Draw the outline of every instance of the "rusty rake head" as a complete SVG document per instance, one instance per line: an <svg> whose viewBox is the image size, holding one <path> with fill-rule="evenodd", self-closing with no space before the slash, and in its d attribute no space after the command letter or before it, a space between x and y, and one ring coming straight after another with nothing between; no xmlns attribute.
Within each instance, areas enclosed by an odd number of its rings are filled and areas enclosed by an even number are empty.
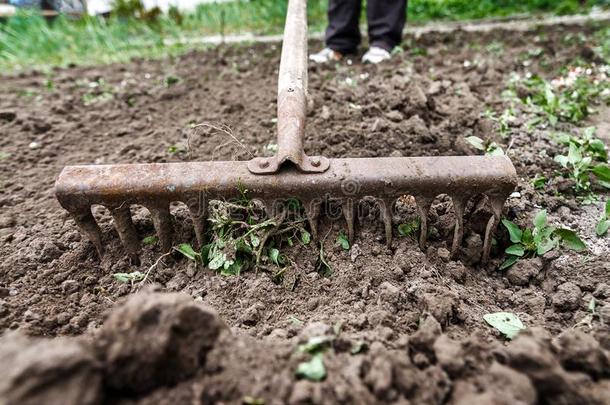
<svg viewBox="0 0 610 405"><path fill-rule="evenodd" d="M325 201L332 198L340 201L346 222L350 241L354 238L355 209L360 198L372 196L379 202L381 215L385 228L386 242L390 246L392 238L392 208L395 200L405 194L415 196L420 218L420 247L425 246L427 235L427 213L434 199L441 194L449 195L453 202L456 220L451 252L457 252L463 238L463 214L468 200L477 195L486 195L492 213L485 231L482 257L485 262L489 256L492 233L499 223L503 204L517 182L516 171L506 156L470 156L330 159L320 156L307 156L303 150L306 116L307 78L307 32L305 0L289 0L278 83L278 154L268 158L255 158L247 162L199 162L156 164L69 166L63 169L56 183L55 191L60 204L71 213L80 230L91 240L100 255L104 252L101 231L91 212L92 205L104 205L112 214L115 226L130 258L137 263L140 250L140 240L132 220L130 209L131 205L142 205L149 210L163 250L168 252L172 246L172 228L169 209L170 203L178 201L186 204L190 212L198 242L203 243L208 201L215 199L229 199L240 197L240 187L246 188L250 197L261 200L269 213L273 214L275 202L295 198L302 202L315 238L317 221Z"/></svg>

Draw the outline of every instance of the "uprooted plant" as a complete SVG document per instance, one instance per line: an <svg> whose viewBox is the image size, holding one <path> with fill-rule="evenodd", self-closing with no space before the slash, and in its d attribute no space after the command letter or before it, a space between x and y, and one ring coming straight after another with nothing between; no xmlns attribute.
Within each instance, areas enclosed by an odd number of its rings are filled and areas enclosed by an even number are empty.
<svg viewBox="0 0 610 405"><path fill-rule="evenodd" d="M585 250L586 246L576 233L572 230L549 225L547 221L547 214L546 210L542 210L536 214L533 222L534 228L522 228L507 219L501 221L509 233L510 241L513 243L504 252L509 256L500 267L500 271L506 269L513 265L520 258L529 258L537 256L541 256L557 247L561 244L568 248L577 251Z"/></svg>
<svg viewBox="0 0 610 405"><path fill-rule="evenodd" d="M277 215L268 218L261 204L249 198L246 190L241 190L241 197L235 201L226 201L214 200L210 201L208 222L209 226L208 242L198 252L190 244L182 244L175 248L186 257L224 275L238 275L243 271L249 269L263 270L271 272L275 278L281 278L282 274L290 263L290 259L280 251L285 247L299 243L307 246L311 241L311 235L305 227L305 217L303 205L296 199L285 201Z"/></svg>

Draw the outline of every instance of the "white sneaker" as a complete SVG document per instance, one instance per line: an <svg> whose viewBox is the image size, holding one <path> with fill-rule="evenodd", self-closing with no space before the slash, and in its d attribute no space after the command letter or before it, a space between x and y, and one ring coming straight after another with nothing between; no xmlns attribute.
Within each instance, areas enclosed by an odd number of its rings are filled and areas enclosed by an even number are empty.
<svg viewBox="0 0 610 405"><path fill-rule="evenodd" d="M373 46L362 56L362 62L365 63L377 64L391 58L391 53L381 47Z"/></svg>
<svg viewBox="0 0 610 405"><path fill-rule="evenodd" d="M342 59L343 55L340 53L329 48L325 48L317 53L311 54L309 57L310 60L316 63L327 63L333 61L338 61Z"/></svg>

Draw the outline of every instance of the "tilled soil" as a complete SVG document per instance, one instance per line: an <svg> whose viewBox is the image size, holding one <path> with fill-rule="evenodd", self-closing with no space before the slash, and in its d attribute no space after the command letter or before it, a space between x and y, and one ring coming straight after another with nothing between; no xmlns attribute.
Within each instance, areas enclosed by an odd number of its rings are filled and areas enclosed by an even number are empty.
<svg viewBox="0 0 610 405"><path fill-rule="evenodd" d="M268 44L220 47L159 61L136 60L126 66L82 67L4 77L0 85L0 138L2 194L0 198L0 325L9 348L35 344L12 329L33 337L52 336L77 347L65 356L86 369L98 392L90 393L91 401L130 402L247 402L260 397L271 403L448 403L610 403L610 284L608 239L593 236L600 205L581 206L569 192L562 196L555 185L536 191L530 181L538 173L550 175L559 168L550 157L560 152L547 129L526 130L529 117L520 115L511 123L510 139L500 138L494 122L482 113L488 108L501 112L505 106L501 95L512 72L533 72L550 79L574 60L601 63L590 49L595 26L550 26L518 34L509 31L431 33L418 38L406 38L406 51L381 66L363 66L355 60L337 65L310 67L310 97L306 152L331 157L430 156L478 153L463 140L469 134L493 140L506 147L521 179L515 194L507 201L504 215L525 226L537 211L547 208L551 222L577 230L590 247L584 254L558 249L541 258L522 260L507 272L498 271L507 237L500 228L491 262L480 265L481 236L488 211L474 200L467 211L465 239L457 261L447 255L455 221L449 197L439 195L430 213L431 234L427 250L422 252L414 239L397 235L391 250L385 247L382 223L364 217L354 245L347 252L333 242L345 224L323 219L320 231L332 274L325 277L314 270L318 254L316 245L296 246L288 253L295 262L280 285L265 273L247 272L238 277L223 277L177 256L152 269L148 277L162 291L179 292L215 309L231 330L214 336L200 332L223 322L211 315L187 329L178 309L156 309L153 316L123 309L126 325L141 325L130 337L151 349L139 351L125 342L108 345L121 322L105 315L116 301L143 288L115 280L113 273L148 270L162 254L156 245L145 246L140 267L131 265L124 255L106 209L96 206L94 212L102 227L107 252L101 261L54 198L53 183L63 166L70 164L129 163L240 159L265 154L275 141L275 90L280 47ZM297 380L293 372L303 356L294 350L311 336L328 336L332 343L324 358L329 376L321 383ZM510 344L482 320L484 314L503 310L516 313L530 330ZM173 357L159 354L172 344L189 346L185 334L170 332L183 329L212 341L196 356L180 349ZM194 237L184 206L174 206L176 241L192 242ZM152 223L144 208L134 209L135 223L142 236L154 234ZM223 131L192 126L201 122L228 125L239 142ZM169 334L162 343L150 342L149 323ZM120 361L140 363L152 370L143 376ZM591 123L607 123L609 110L600 108ZM599 138L610 139L607 128L600 125ZM588 305L595 297L597 315L592 317ZM395 225L407 220L404 213L396 213ZM177 317L176 325L167 327L167 318ZM573 125L561 124L564 131L576 131ZM352 355L354 346L369 348ZM119 357L121 348L135 351ZM543 51L527 54L534 47Z"/></svg>

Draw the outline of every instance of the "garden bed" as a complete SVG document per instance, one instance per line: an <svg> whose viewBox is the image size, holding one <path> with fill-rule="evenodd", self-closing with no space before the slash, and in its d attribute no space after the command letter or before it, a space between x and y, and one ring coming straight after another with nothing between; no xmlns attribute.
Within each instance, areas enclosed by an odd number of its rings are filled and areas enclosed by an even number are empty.
<svg viewBox="0 0 610 405"><path fill-rule="evenodd" d="M569 153L556 134L561 132L582 139L586 126L597 125L596 137L608 144L610 112L603 86L609 75L600 26L588 24L580 26L552 26L515 34L509 31L429 33L418 38L406 37L405 51L381 66L364 66L357 62L310 67L310 101L305 152L330 157L477 155L476 136L490 154L499 147L512 159L521 181L505 205L504 217L525 229L544 208L551 224L574 231L587 246L578 253L562 242L539 257L520 258L509 270L499 270L510 242L506 227L499 227L490 263L480 264L482 226L488 213L474 202L467 211L465 239L456 261L447 255L455 221L449 198L438 196L430 213L431 232L427 249L420 251L414 234L397 227L412 220L405 209L394 216L394 246L386 248L381 221L362 219L354 244L347 250L338 242L345 223L322 217L319 242L297 243L281 252L287 259L281 280L266 271L244 271L238 276L222 276L177 253L151 268L162 254L153 238L144 248L140 267L127 261L106 209L95 206L94 213L101 225L107 252L100 262L91 243L80 237L73 221L53 197L53 183L64 165L246 159L272 151L275 141L276 87L279 45L267 44L229 46L156 61L142 60L101 67L80 67L2 77L0 84L0 183L0 329L38 337L83 336L102 360L100 390L113 402L167 403L193 400L255 403L260 397L268 403L372 403L465 403L471 401L506 403L607 403L610 393L610 238L595 234L608 193L592 173L585 189L552 157ZM113 304L141 290L150 290L149 284L162 291L181 292L216 310L229 329L181 379L150 378L142 384L118 384L107 377L115 370L105 363L99 330ZM578 106L552 107L523 103L527 96L534 100L541 83L530 80L538 75L549 83L571 77L567 69L592 79L585 89L600 90L585 101L592 110L576 117ZM501 311L515 313L528 329L512 343L484 321L483 315ZM195 243L185 207L173 206L175 243ZM294 371L321 351L326 377L319 382L297 377ZM154 235L152 222L145 209L134 210L136 226L142 236ZM146 282L119 280L115 274L147 274ZM299 353L298 346L321 336L322 344ZM199 123L229 126L238 142L224 132ZM159 347L143 331L141 344L154 350ZM329 268L319 272L320 245ZM139 352L129 360L135 362L155 354ZM113 325L102 328L112 335Z"/></svg>

